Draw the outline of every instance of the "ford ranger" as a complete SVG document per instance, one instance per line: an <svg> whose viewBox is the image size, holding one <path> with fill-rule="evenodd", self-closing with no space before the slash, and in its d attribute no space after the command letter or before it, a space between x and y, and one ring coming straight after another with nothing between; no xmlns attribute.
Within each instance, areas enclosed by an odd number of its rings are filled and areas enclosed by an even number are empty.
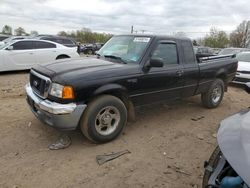
<svg viewBox="0 0 250 188"><path fill-rule="evenodd" d="M224 93L227 89L228 84L235 76L238 62L233 55L205 57L197 60L193 50L192 41L187 38L180 38L167 36L149 35L118 35L110 39L98 52L96 56L77 59L67 59L44 65L39 65L31 69L30 74L30 81L26 86L27 100L30 107L35 116L43 122L48 125L59 129L70 130L80 127L84 135L93 142L100 143L111 141L119 135L126 124L127 120L133 120L135 117L134 106L151 103L163 100L172 100L200 94L202 103L206 108L215 108L221 103Z"/></svg>

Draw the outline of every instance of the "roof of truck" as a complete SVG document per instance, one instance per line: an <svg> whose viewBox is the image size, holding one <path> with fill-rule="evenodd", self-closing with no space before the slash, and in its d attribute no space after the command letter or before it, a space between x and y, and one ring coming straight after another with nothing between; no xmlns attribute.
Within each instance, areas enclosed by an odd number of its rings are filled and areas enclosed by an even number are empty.
<svg viewBox="0 0 250 188"><path fill-rule="evenodd" d="M191 39L187 37L181 37L177 36L165 35L149 34L121 34L119 35L115 35L118 36L132 36L145 37L158 38L165 39L163 38L168 39L173 39L182 40L186 40L190 41Z"/></svg>

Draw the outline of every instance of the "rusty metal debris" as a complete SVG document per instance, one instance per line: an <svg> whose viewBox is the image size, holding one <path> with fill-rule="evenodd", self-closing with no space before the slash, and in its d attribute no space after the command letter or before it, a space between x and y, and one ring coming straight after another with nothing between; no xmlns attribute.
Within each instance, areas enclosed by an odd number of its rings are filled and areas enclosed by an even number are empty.
<svg viewBox="0 0 250 188"><path fill-rule="evenodd" d="M99 165L101 165L105 163L121 156L128 153L132 153L128 150L123 150L125 151L122 151L114 153L106 154L102 155L98 155L96 156L96 160Z"/></svg>

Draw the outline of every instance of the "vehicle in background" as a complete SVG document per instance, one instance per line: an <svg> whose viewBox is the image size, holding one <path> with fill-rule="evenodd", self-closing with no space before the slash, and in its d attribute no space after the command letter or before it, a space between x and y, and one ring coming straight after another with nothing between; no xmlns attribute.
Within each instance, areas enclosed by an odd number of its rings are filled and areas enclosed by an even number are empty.
<svg viewBox="0 0 250 188"><path fill-rule="evenodd" d="M0 46L4 45L13 41L19 40L27 38L26 36L12 36L10 37L9 37L0 42Z"/></svg>
<svg viewBox="0 0 250 188"><path fill-rule="evenodd" d="M206 108L216 108L221 103L224 94L227 90L228 83L234 78L237 68L237 59L233 56L217 56L201 58L199 63L197 63L193 49L192 41L187 38L178 38L170 36L144 35L120 35L112 37L98 52L97 55L80 59L62 61L57 63L36 66L31 69L29 83L26 87L27 101L32 111L38 119L50 126L60 129L69 130L73 130L79 127L87 138L98 143L108 142L116 138L121 132L126 124L127 120L133 120L135 117L134 107L164 100L173 100L200 94L202 103Z"/></svg>
<svg viewBox="0 0 250 188"><path fill-rule="evenodd" d="M238 66L236 75L233 81L231 82L239 84L244 84L248 82L250 82L250 52L241 52L237 54L236 57L238 61Z"/></svg>
<svg viewBox="0 0 250 188"><path fill-rule="evenodd" d="M0 72L6 71L21 70L31 69L30 68L37 64L41 64L46 63L59 59L75 57L79 57L79 54L77 53L75 48L70 48L54 42L44 40L30 39L22 39L24 40L13 41L4 45L0 47Z"/></svg>
<svg viewBox="0 0 250 188"><path fill-rule="evenodd" d="M95 43L91 44L82 44L80 48L80 52L86 54L95 54L95 52L99 50L104 44L105 43Z"/></svg>
<svg viewBox="0 0 250 188"><path fill-rule="evenodd" d="M246 48L225 48L221 50L218 54L219 55L226 55L233 54L237 54L244 51L250 51L250 49Z"/></svg>
<svg viewBox="0 0 250 188"><path fill-rule="evenodd" d="M219 54L219 52L223 49L219 48L212 48L213 52L215 55Z"/></svg>
<svg viewBox="0 0 250 188"><path fill-rule="evenodd" d="M9 35L0 34L0 41L2 41L10 37Z"/></svg>
<svg viewBox="0 0 250 188"><path fill-rule="evenodd" d="M52 35L39 35L35 37L36 39L45 40L46 40L58 43L68 47L77 47L77 45L76 41L75 41L72 39L67 37Z"/></svg>
<svg viewBox="0 0 250 188"><path fill-rule="evenodd" d="M250 164L249 157L250 159L250 141L249 137L250 129L250 108L242 110L241 111L221 121L219 129L217 135L217 139L218 145L210 157L209 161L205 161L204 166L205 170L202 184L202 188L249 188L250 184L250 176L249 172ZM250 95L250 83L245 84L245 89Z"/></svg>
<svg viewBox="0 0 250 188"><path fill-rule="evenodd" d="M198 59L204 57L214 56L214 52L213 51L210 47L196 46L194 48L194 53L196 54L196 58Z"/></svg>

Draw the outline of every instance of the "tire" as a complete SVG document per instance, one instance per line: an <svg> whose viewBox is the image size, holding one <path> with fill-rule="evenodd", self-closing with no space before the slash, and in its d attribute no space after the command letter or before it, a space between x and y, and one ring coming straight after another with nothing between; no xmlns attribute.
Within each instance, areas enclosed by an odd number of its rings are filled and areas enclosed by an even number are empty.
<svg viewBox="0 0 250 188"><path fill-rule="evenodd" d="M224 87L225 89L224 82L220 79L216 79L211 85L206 93L202 93L201 96L201 100L204 107L209 108L216 108L221 102L223 98L224 94Z"/></svg>
<svg viewBox="0 0 250 188"><path fill-rule="evenodd" d="M217 146L213 152L208 162L208 165L212 167L212 168L216 167L221 155L223 154L221 152L219 146ZM213 172L211 172L207 170L205 170L203 177L202 188L207 188L208 182L210 177L212 173Z"/></svg>
<svg viewBox="0 0 250 188"><path fill-rule="evenodd" d="M127 110L123 102L119 98L109 95L103 95L96 98L88 104L88 106L82 117L80 124L81 130L85 137L86 137L91 141L97 143L103 143L108 142L116 138L120 134L127 122Z"/></svg>

